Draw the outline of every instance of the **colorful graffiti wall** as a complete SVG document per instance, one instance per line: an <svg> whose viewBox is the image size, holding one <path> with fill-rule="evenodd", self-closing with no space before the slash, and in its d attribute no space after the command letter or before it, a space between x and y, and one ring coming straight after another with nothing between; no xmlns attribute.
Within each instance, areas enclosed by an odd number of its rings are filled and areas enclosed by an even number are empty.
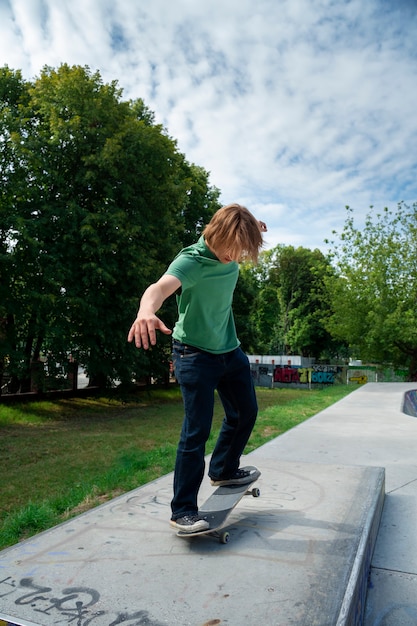
<svg viewBox="0 0 417 626"><path fill-rule="evenodd" d="M346 368L340 366L326 365L312 365L307 367L295 365L255 364L251 363L251 369L255 384L259 386L274 387L293 385L298 386L325 385L330 385L336 382L346 382L346 376L343 377L343 372Z"/></svg>
<svg viewBox="0 0 417 626"><path fill-rule="evenodd" d="M255 385L265 387L285 387L289 386L308 387L316 385L350 384L361 385L371 382L398 382L406 380L407 370L395 370L388 368L369 366L358 367L331 365L298 365L292 364L258 363L251 362L251 370Z"/></svg>

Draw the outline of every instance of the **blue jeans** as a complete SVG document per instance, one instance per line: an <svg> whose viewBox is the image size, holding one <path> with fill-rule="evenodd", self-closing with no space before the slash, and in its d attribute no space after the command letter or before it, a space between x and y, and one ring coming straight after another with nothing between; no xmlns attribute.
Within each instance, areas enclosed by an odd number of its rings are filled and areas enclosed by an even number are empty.
<svg viewBox="0 0 417 626"><path fill-rule="evenodd" d="M258 407L248 358L240 348L224 354L216 355L174 341L173 356L175 374L181 389L185 412L183 425L177 451L174 479L174 496L171 503L172 520L198 511L197 496L205 472L205 446L211 430L214 405L214 393L216 389L223 405L225 414L217 442L210 461L209 474L213 478L229 477L239 468L240 457L243 452L255 424Z"/></svg>

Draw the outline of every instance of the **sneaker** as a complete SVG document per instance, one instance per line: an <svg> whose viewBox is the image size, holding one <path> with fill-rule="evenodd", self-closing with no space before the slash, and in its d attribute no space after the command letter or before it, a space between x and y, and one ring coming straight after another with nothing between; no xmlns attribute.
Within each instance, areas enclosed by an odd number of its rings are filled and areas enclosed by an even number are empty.
<svg viewBox="0 0 417 626"><path fill-rule="evenodd" d="M254 479L254 475L256 472L256 468L241 468L236 471L231 477L227 478L219 478L211 477L211 484L214 486L223 486L245 484L251 483Z"/></svg>
<svg viewBox="0 0 417 626"><path fill-rule="evenodd" d="M200 532L209 529L210 525L207 521L199 517L198 514L193 514L189 515L185 515L182 517L175 520L170 521L171 526L183 532L190 533Z"/></svg>

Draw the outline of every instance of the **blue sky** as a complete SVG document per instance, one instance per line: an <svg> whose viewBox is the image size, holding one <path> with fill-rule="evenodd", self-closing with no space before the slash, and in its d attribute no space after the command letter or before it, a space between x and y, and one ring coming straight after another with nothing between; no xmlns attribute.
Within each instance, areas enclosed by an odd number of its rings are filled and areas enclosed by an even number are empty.
<svg viewBox="0 0 417 626"><path fill-rule="evenodd" d="M214 0L0 0L0 64L21 70L26 80L36 77L44 65L56 67L63 63L88 65L92 71L99 70L104 81L117 80L126 99L141 97L189 160L210 171L210 182L221 190L221 202L241 202L268 225L267 248L281 244L325 249L324 240L343 228L346 204L353 208L359 224L372 204L378 213L386 206L394 208L401 199L409 203L417 201L417 0Z"/></svg>

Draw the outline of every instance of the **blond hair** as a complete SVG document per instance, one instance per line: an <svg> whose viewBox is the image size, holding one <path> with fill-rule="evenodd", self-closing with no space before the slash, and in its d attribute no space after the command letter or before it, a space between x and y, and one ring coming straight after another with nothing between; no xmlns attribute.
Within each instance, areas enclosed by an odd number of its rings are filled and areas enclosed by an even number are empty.
<svg viewBox="0 0 417 626"><path fill-rule="evenodd" d="M239 259L249 259L257 263L260 249L263 244L263 238L259 223L246 207L235 203L223 207L216 212L210 221L206 226L203 233L207 245L218 255L219 252L234 252Z"/></svg>

